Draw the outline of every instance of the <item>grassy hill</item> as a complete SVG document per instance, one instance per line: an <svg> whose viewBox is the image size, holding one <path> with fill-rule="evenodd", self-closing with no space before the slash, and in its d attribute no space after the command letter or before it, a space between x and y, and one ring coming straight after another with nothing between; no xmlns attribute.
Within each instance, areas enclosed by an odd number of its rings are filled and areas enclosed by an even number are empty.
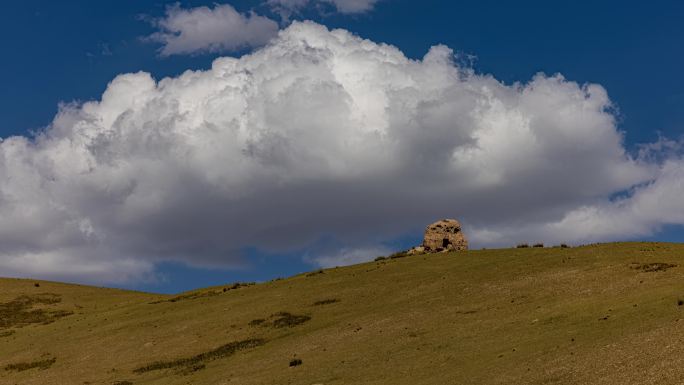
<svg viewBox="0 0 684 385"><path fill-rule="evenodd" d="M489 250L405 257L310 273L257 285L216 287L170 296L30 280L0 279L0 384L241 384L325 384L684 384L684 245L655 243L619 243L570 248L543 248Z"/></svg>

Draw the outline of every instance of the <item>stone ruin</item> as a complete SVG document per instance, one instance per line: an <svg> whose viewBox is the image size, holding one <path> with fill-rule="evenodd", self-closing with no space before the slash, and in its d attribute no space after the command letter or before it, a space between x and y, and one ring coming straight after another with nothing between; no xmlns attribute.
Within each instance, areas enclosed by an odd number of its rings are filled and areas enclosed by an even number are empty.
<svg viewBox="0 0 684 385"><path fill-rule="evenodd" d="M443 219L427 226L422 244L409 250L408 254L435 253L440 252L463 251L468 249L468 243L462 231L460 223L454 219Z"/></svg>

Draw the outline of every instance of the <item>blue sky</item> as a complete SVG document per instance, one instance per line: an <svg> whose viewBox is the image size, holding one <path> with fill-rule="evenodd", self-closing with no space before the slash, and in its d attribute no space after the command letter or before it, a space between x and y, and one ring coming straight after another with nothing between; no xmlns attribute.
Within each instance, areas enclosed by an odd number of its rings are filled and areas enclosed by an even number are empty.
<svg viewBox="0 0 684 385"><path fill-rule="evenodd" d="M344 29L373 42L391 44L409 58L420 60L433 45L442 44L454 49L457 64L470 62L476 74L490 75L507 87L516 82L527 83L540 71L550 76L559 73L571 82L600 84L607 92L611 102L610 115L616 119L612 131L624 134L624 148L635 157L640 144L657 142L662 138L671 139L674 155L658 150L656 157L670 157L673 171L655 161L640 170L618 171L614 174L630 173L624 180L574 198L561 199L529 217L541 223L595 203L602 209L598 199L643 183L677 172L680 156L678 144L684 125L684 50L681 43L684 38L684 4L674 1L655 1L629 5L616 1L579 1L554 5L541 1L496 2L492 1L467 2L382 0L365 12L344 13L330 4L302 6L291 18L295 20L312 20L327 27ZM258 46L215 52L198 51L191 54L159 55L161 43L142 39L160 30L155 22L167 17L172 2L149 1L63 2L38 1L6 4L0 18L0 31L4 53L0 66L5 84L0 89L0 137L27 136L50 125L61 103L100 100L109 82L120 74L145 71L155 79L178 76L186 70L208 70L217 56L239 56L262 49ZM332 222L331 230L303 236L307 229L292 233L293 239L301 235L307 240L288 244L280 252L276 244L263 249L252 244L221 245L207 254L239 250L240 263L226 266L214 260L188 263L190 257L152 258L144 277L118 281L107 278L89 280L81 275L55 274L45 266L8 267L11 275L57 278L153 291L172 292L233 281L264 280L318 268L317 254L341 255L342 251L357 248L368 252L407 248L419 240L425 219L433 215L414 215L421 208L408 209L396 226L389 226L376 237L359 236L347 227ZM642 233L608 232L598 240L640 239L682 241L684 232L677 217L660 223L652 219L644 220ZM506 232L491 224L506 222L515 228L514 213L502 218L483 212L481 221L464 209L465 217L478 228L476 245L490 246L485 234ZM252 12L277 21L279 28L288 28L271 6L261 1L228 1L240 13ZM216 7L214 2L182 1L177 9L190 10L201 6ZM108 250L109 259L121 256L135 260L139 250ZM350 223L373 223L360 212L345 219ZM526 235L554 241L554 237L531 229ZM511 198L510 204L523 207L527 204L522 194L519 199ZM359 205L377 205L371 198L357 201ZM45 234L25 230L27 237L39 238ZM645 168L666 170L648 176ZM576 242L597 240L580 234ZM453 194L467 200L469 192L457 192ZM296 198L282 200L296 206ZM318 247L328 237L335 240ZM459 210L445 212L459 217ZM678 183L662 183L676 189ZM497 237L512 240L516 235Z"/></svg>
<svg viewBox="0 0 684 385"><path fill-rule="evenodd" d="M324 18L310 11L309 16L331 27L345 28L372 40L396 45L411 57L421 57L432 44L444 44L464 54L475 55L475 68L507 82L526 81L537 72L560 73L578 82L598 82L607 88L613 101L620 107L622 123L628 143L650 141L660 132L669 135L679 135L684 118L684 78L678 75L684 65L684 53L682 49L684 5L676 0L628 4L616 1L581 1L550 6L545 1L526 1L504 4L494 1L468 2L425 1L419 7L412 1L391 0L377 5L374 11L363 15L330 15ZM160 16L164 10L164 2L154 1L93 2L79 1L59 2L38 1L29 3L7 3L1 18L2 43L11 60L3 60L0 69L7 74L1 93L2 135L18 134L47 125L54 116L59 102L96 99L111 79L120 73L144 70L161 77L177 74L189 68L206 68L217 55L211 54L188 57L158 58L153 44L141 42L137 38L150 34L154 28L140 19L139 15ZM236 1L229 3L242 10L258 7L259 1ZM215 2L188 1L180 3L187 7L211 5Z"/></svg>

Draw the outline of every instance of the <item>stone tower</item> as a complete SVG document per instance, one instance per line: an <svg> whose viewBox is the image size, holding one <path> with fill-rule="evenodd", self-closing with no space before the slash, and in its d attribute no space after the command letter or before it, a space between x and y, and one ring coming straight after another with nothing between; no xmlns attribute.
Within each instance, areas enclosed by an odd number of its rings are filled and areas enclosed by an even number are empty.
<svg viewBox="0 0 684 385"><path fill-rule="evenodd" d="M425 252L430 253L439 252L460 251L468 249L468 243L462 231L460 223L454 219L444 219L431 224L426 228L423 242L421 246Z"/></svg>

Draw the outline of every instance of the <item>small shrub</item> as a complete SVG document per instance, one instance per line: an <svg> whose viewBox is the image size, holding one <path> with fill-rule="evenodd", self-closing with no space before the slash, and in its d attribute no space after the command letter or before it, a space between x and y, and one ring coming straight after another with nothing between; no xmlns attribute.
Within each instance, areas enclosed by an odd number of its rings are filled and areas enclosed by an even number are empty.
<svg viewBox="0 0 684 385"><path fill-rule="evenodd" d="M34 283L34 287L38 287L36 288L40 287L40 284L39 283Z"/></svg>
<svg viewBox="0 0 684 385"><path fill-rule="evenodd" d="M544 246L544 244L542 243L537 243L532 246L535 248L543 248Z"/></svg>
<svg viewBox="0 0 684 385"><path fill-rule="evenodd" d="M680 306L684 305L684 300L680 299L678 299L677 304L679 306Z"/></svg>
<svg viewBox="0 0 684 385"><path fill-rule="evenodd" d="M249 322L249 326L258 326L264 323L265 321L265 319L255 319Z"/></svg>
<svg viewBox="0 0 684 385"><path fill-rule="evenodd" d="M56 362L56 358L52 358L28 363L19 363L6 365L4 369L7 371L15 371L19 372L32 369L37 368L41 370L45 370L52 366Z"/></svg>
<svg viewBox="0 0 684 385"><path fill-rule="evenodd" d="M330 298L332 299L326 299L317 301L313 303L313 306L318 306L331 304L335 303L340 302L340 300L335 298Z"/></svg>
<svg viewBox="0 0 684 385"><path fill-rule="evenodd" d="M254 282L236 282L226 288L223 288L227 290L225 291L238 289L240 288L252 286L257 284Z"/></svg>
<svg viewBox="0 0 684 385"><path fill-rule="evenodd" d="M320 274L324 274L324 272L321 268L321 270L319 270L312 272L306 274L306 277L312 277Z"/></svg>
<svg viewBox="0 0 684 385"><path fill-rule="evenodd" d="M560 248L569 248L569 246L567 244L563 243L561 245L560 243Z"/></svg>
<svg viewBox="0 0 684 385"><path fill-rule="evenodd" d="M290 367L295 367L301 365L302 365L303 361L300 359L292 359L289 364Z"/></svg>
<svg viewBox="0 0 684 385"><path fill-rule="evenodd" d="M530 246L526 243L522 243L520 244L519 244L515 247L518 248L527 248Z"/></svg>
<svg viewBox="0 0 684 385"><path fill-rule="evenodd" d="M379 256L375 258L374 261L379 262L377 261L382 261L388 259L384 256Z"/></svg>
<svg viewBox="0 0 684 385"><path fill-rule="evenodd" d="M311 317L304 315L294 315L288 312L280 312L271 316L275 318L270 324L275 328L294 327L309 321Z"/></svg>
<svg viewBox="0 0 684 385"><path fill-rule="evenodd" d="M389 256L390 259L394 259L401 258L408 256L407 252L405 251L400 251L395 253L394 253Z"/></svg>

